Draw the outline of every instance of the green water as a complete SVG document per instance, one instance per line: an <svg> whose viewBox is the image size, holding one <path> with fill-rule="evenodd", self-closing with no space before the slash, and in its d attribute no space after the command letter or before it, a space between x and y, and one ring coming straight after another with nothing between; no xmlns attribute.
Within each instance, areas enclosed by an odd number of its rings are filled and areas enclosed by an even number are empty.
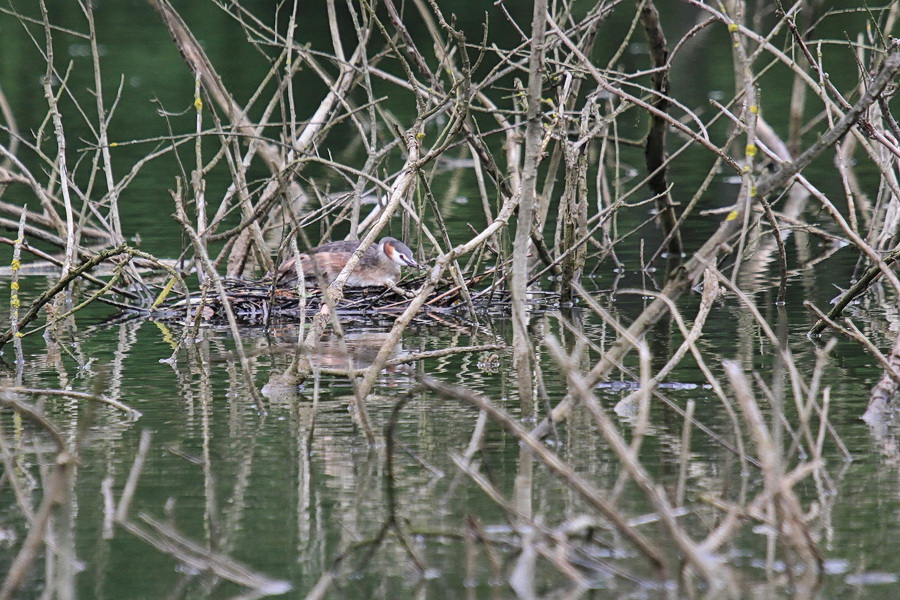
<svg viewBox="0 0 900 600"><path fill-rule="evenodd" d="M288 367L298 334L296 325L241 330L252 382L240 371L229 330L209 326L175 352L179 324L122 318L111 308L95 305L80 313L74 326L24 338L22 380L25 387L99 392L142 413L134 420L118 410L45 394L20 396L41 407L69 441L82 440L70 481L71 497L53 523L54 550L41 552L19 598L238 598L247 589L182 557L173 540L235 562L216 563L233 577L235 564L270 581L264 590L302 599L330 573L336 577L325 598L405 598L516 597L507 583L519 536L496 503L452 461L469 447L480 415L471 405L442 399L415 386L418 373L479 392L515 416L523 413L508 349L432 359L383 371L366 405L379 444L370 448L349 408L354 393L346 378L320 374L299 388L279 386L276 377ZM890 551L899 534L900 474L895 430L872 431L859 420L880 369L858 346L842 341L833 352L822 384L830 389L830 421L854 460L848 462L831 436L825 443L828 480L807 478L798 488L803 501L818 501L813 530L826 563L819 597L890 597L900 591L900 555ZM193 132L193 113L163 119L157 109L180 113L193 106L194 82L153 11L141 1L104 1L96 12L107 102L122 80L121 102L109 128L117 177L170 132ZM698 535L722 515L705 503L707 495L735 497L739 490L758 491L763 483L756 469L744 470L726 446L734 443L730 420L698 368L689 360L660 392L678 408L695 401L697 418L718 437L693 430L685 492L685 527ZM522 450L515 438L489 422L476 458L498 492L550 529L587 513L585 503ZM4 410L0 415L6 453L0 499L0 573L8 570L30 527L17 504L37 505L54 457L50 440ZM172 259L184 250L169 192L195 159L186 147L149 163L121 198L123 228L149 252ZM797 364L811 373L817 345L803 336L813 321L800 302L806 298L823 307L852 277L856 256L846 249L821 273L791 278L787 308L779 315L769 274L747 283L767 320L784 323ZM239 103L249 99L268 65L231 18L207 1L176 3ZM667 596L646 561L600 522L577 560L594 598ZM41 80L45 67L22 25L9 14L0 14L0 83L23 132L36 131L47 113ZM773 368L772 349L746 311L731 298L716 304L700 344L707 357L733 359L768 380ZM620 464L585 411L577 410L547 443L601 491L612 494L622 473ZM564 340L570 327L581 329L598 348L610 343L614 332L583 311L534 315L529 326L538 348L535 413L542 415L567 392L558 368L541 343L549 334ZM418 323L407 331L394 356L455 346L511 343L511 326L505 319L460 320L449 318ZM742 596L778 597L787 588L784 564L767 560L766 532L746 526L720 552L737 574ZM623 244L624 275L603 264L585 285L626 323L647 304L642 297L609 291L643 287L656 290L663 276L640 272L640 241ZM641 459L669 494L678 484L683 420L670 406L654 401ZM434 174L449 233L458 244L485 223L476 184L469 169ZM731 57L695 49L674 67L673 94L692 106L706 106L705 90L731 89ZM57 67L73 62L69 86L80 102L89 102L93 83L85 39L55 32ZM440 3L475 40L485 11L490 11L493 39L506 48L518 42L495 3ZM384 323L354 323L346 328L346 341L358 366L366 366L385 338ZM302 3L297 38L329 51L325 5ZM111 523L113 507L119 503L144 434L151 437L128 517L133 530ZM712 158L692 149L676 163L676 192L686 195L701 181ZM884 349L892 343L879 308L874 302L852 308L853 319ZM662 322L649 335L654 369L661 368L681 340L673 324ZM671 39L691 27L695 15L684 4L660 4ZM790 86L764 79L763 97L776 125L781 124ZM65 97L62 102L73 161L89 130ZM373 544L388 517L391 494L403 530L425 573L393 534ZM619 506L633 519L653 512L643 495L630 483L620 489ZM82 11L68 2L47 2L54 24L83 31ZM537 593L550 595L571 585L557 568L538 562ZM628 13L617 15L597 53L609 56L630 22ZM729 205L737 186L717 179L704 202L710 207ZM850 14L823 24L834 36L859 31L865 17ZM345 361L334 338L328 338L316 365L339 368ZM402 400L394 431L393 478L389 478L383 431ZM792 264L826 249L805 237L791 242ZM305 180L338 188L344 182L324 168L309 167ZM360 152L345 133L331 137L321 152ZM229 184L226 169L211 174L208 197L219 198ZM601 385L597 395L610 410L629 391ZM246 2L253 14L270 23L279 2ZM22 283L26 302L46 288L49 279L29 276ZM716 226L712 216L685 237L692 249ZM23 185L5 189L2 201L35 204ZM2 353L8 383L18 376L10 344ZM855 66L831 70L838 85L855 80ZM324 88L310 76L307 108L314 107ZM530 22L530 5L506 6L521 24ZM473 522L492 539L489 550L473 540ZM623 229L648 218L643 209L622 217ZM697 311L698 297L690 294L681 303L688 317ZM259 411L249 390L251 385L264 394L266 411ZM825 163L814 170L833 186L839 184ZM643 243L655 249L660 236L649 227ZM644 61L640 48L623 56L625 64ZM634 422L623 415L617 423L630 436ZM406 98L390 109L409 118ZM15 7L39 18L35 7L20 1ZM33 23L26 28L42 43L43 30ZM40 168L33 154L22 151L27 165ZM149 537L169 539L165 549L154 545ZM161 522L178 536L153 530ZM7 482L19 480L19 499ZM640 168L640 152L628 156Z"/></svg>

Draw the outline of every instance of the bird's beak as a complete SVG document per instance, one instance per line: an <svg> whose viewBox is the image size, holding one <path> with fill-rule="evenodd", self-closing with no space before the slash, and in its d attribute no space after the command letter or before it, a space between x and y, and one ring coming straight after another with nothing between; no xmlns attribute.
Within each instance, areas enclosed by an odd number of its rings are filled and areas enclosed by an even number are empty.
<svg viewBox="0 0 900 600"><path fill-rule="evenodd" d="M412 258L398 253L401 259L404 263L406 266L413 267L419 267L419 264Z"/></svg>

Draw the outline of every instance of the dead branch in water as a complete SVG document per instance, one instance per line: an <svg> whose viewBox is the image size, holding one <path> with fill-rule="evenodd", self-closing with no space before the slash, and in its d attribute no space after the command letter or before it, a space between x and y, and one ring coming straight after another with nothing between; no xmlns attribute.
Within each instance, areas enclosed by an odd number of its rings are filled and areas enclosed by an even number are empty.
<svg viewBox="0 0 900 600"><path fill-rule="evenodd" d="M321 40L302 40L305 4L282 2L268 22L241 1L211 3L263 58L266 66L231 90L231 68L168 0L148 0L182 59L189 127L164 106L154 148L126 160L114 148L148 141L115 142L120 94L103 87L102 49L91 3L79 2L83 31L58 26L56 8L39 3L39 18L7 11L41 48L45 113L36 123L20 124L0 91L0 109L10 141L0 145L0 227L18 232L11 267L11 322L0 344L46 329L49 340L97 299L160 319L174 361L184 355L201 372L205 406L211 405L210 359L194 346L202 326L228 326L230 347L221 353L251 410L263 415L282 398L296 409L301 384L312 381L315 417L321 375L347 376L353 391L340 400L350 405L361 447L384 454L387 519L374 541L341 550L340 557L387 547L391 530L410 565L423 572L428 564L405 520L398 434L410 397L395 405L384 435L375 408L386 368L472 352L510 352L516 381L507 406L487 393L416 372L427 399L458 399L479 411L456 475L483 490L513 525L506 539L466 516L467 569L476 574L479 554L523 596L537 596L541 564L562 576L574 597L590 587L594 569L633 583L648 571L651 584L726 593L740 576L724 549L751 522L764 529L771 561L779 561L794 593L813 593L822 570L820 514L833 500L824 446L850 457L830 418L832 397L826 374L834 343L792 338L783 305L818 291L799 276L830 270L841 246L857 260L856 273L840 271L848 289L811 333L834 329L879 358L885 375L873 388L865 419L878 423L896 404L900 338L842 327L836 319L855 302L878 302L884 314L900 294L896 268L900 196L900 130L889 109L900 65L900 42L887 36L900 11L895 5L868 12L867 38L841 44L860 66L857 80L841 90L816 46L828 42L799 27L806 1L755 20L744 0L680 3L696 24L671 20L671 7L652 2L534 2L526 17L508 2L491 5L502 18L476 31L437 0L326 3ZM190 566L252 589L284 589L149 517L140 525L126 516L149 441L141 446L114 519L129 532ZM120 211L147 165L165 155L181 168L164 178L160 213L175 212L161 260L133 248ZM424 269L405 280L361 289L344 287L384 235L403 239ZM291 287L277 285L276 265L324 242L359 239L333 282L299 275ZM394 351L416 325L489 329L496 317L511 318L510 336L397 356ZM520 444L513 491L508 496L479 459L492 424ZM321 364L331 342L347 357L356 317L375 315L390 328L370 345L370 361L339 367ZM273 354L293 351L262 393L254 336L286 323L298 325ZM37 509L0 596L12 597L34 561L52 504ZM60 254L46 260L58 279L20 315L23 251L47 258L50 247ZM713 54L730 57L717 80L733 74L732 89L679 90L677 78ZM75 62L63 68L59 47L73 35L90 53L90 95L73 88ZM733 480L711 476L691 461L699 437L725 450ZM570 502L567 522L535 509L539 481ZM678 459L675 484L653 467L648 439ZM719 424L696 398L681 404L672 392L692 384L724 415ZM781 105L768 83L791 81L790 116L762 113ZM577 455L569 441L580 436L602 444L604 461ZM157 283L130 265L138 255L166 274ZM62 389L45 395L96 399L124 408L112 394L77 395ZM828 158L835 164L836 189L813 163ZM322 596L339 574L324 573L309 597ZM794 489L808 478L816 480L815 501ZM74 134L70 114L85 115L84 141ZM824 252L797 238L811 233L825 240ZM635 573L615 551L643 558ZM19 382L5 388L7 394L40 392ZM728 343L714 353L705 342L717 335ZM21 415L31 414L18 400L3 401ZM53 497L60 482L47 480L44 493ZM89 273L106 261L113 275ZM45 311L47 324L26 331ZM699 381L679 381L681 372L694 373ZM601 545L613 557L600 567ZM52 426L33 418L58 443ZM313 426L300 437L311 445Z"/></svg>

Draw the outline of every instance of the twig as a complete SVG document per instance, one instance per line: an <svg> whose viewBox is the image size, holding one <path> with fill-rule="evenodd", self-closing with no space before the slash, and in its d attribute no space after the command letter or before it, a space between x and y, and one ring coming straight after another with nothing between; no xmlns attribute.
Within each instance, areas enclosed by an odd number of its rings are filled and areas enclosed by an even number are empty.
<svg viewBox="0 0 900 600"><path fill-rule="evenodd" d="M484 397L459 386L453 386L424 375L418 375L419 382L441 397L463 401L487 413L494 420L523 443L545 466L605 517L649 559L659 572L661 577L665 577L667 570L664 558L655 545L642 534L628 524L625 519L614 506L607 501L588 481L574 471L561 459L502 410L496 407Z"/></svg>

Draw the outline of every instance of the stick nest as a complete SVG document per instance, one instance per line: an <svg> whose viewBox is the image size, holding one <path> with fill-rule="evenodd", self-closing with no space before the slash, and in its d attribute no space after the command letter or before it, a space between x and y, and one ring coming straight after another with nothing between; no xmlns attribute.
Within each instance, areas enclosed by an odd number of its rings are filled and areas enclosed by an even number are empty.
<svg viewBox="0 0 900 600"><path fill-rule="evenodd" d="M307 288L303 299L296 286L275 286L270 279L256 281L237 279L222 279L226 297L237 320L246 325L263 325L275 321L293 321L309 317L321 309L322 292L317 288ZM412 300L384 287L353 287L345 286L344 296L336 310L342 319L367 318L386 318L391 320L402 314ZM444 286L433 292L421 309L419 318L442 315L467 316L470 311L458 287ZM470 291L473 308L478 316L506 316L510 314L511 299L508 290L491 287L478 291ZM213 290L192 294L190 301L191 311L200 310L202 320L211 324L225 323L227 319L221 298ZM528 293L529 310L542 312L559 309L559 293L536 290ZM182 298L167 302L153 311L153 316L159 318L184 318L188 303ZM419 278L402 282L397 286L412 296L420 289L423 280Z"/></svg>

